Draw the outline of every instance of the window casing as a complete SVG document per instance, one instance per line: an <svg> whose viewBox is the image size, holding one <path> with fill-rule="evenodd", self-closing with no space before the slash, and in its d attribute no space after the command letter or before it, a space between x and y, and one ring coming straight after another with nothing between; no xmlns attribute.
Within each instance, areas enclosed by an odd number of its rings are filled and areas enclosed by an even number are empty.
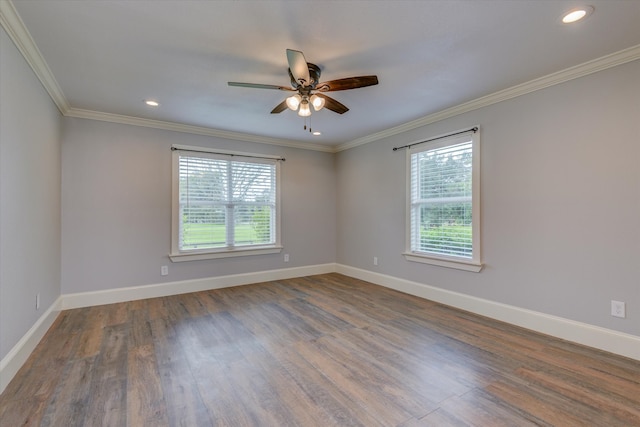
<svg viewBox="0 0 640 427"><path fill-rule="evenodd" d="M217 151L213 153L191 151L186 147L174 146L173 156L172 227L172 245L170 257L173 262L224 257L277 253L282 249L279 234L279 175L280 163L277 159L265 158L255 158L248 154Z"/></svg>
<svg viewBox="0 0 640 427"><path fill-rule="evenodd" d="M479 130L443 138L410 147L407 152L408 195L407 214L407 247L404 255L407 260L477 272L482 268L480 252L480 191Z"/></svg>

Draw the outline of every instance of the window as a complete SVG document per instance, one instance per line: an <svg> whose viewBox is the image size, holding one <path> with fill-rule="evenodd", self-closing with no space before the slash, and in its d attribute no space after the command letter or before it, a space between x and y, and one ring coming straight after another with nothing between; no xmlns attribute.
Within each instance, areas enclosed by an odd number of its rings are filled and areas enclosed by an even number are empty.
<svg viewBox="0 0 640 427"><path fill-rule="evenodd" d="M408 150L407 161L408 178L409 182L407 248L405 256L408 260L478 272L482 267L480 256L479 227L479 132L469 131L415 145Z"/></svg>
<svg viewBox="0 0 640 427"><path fill-rule="evenodd" d="M246 154L219 152L214 153L195 151L196 147L189 148L173 146L173 215L171 260L179 261L280 252L279 227L279 198L278 194L279 164L278 159L264 158Z"/></svg>

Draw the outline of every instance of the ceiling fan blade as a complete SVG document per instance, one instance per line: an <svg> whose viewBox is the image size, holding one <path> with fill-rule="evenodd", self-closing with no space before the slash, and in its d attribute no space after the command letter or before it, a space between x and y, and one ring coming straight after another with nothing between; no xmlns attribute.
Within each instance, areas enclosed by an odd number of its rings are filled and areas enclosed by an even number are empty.
<svg viewBox="0 0 640 427"><path fill-rule="evenodd" d="M311 82L307 62L302 52L290 49L287 49L286 51L289 68L296 81L303 86L308 86Z"/></svg>
<svg viewBox="0 0 640 427"><path fill-rule="evenodd" d="M314 94L324 99L325 103L324 107L339 114L343 114L350 109L336 100L330 97L320 93Z"/></svg>
<svg viewBox="0 0 640 427"><path fill-rule="evenodd" d="M378 78L374 74L369 76L362 76L339 79L320 83L315 89L324 92L345 90L365 87L379 84L378 83Z"/></svg>
<svg viewBox="0 0 640 427"><path fill-rule="evenodd" d="M228 82L228 85L231 86L251 88L268 89L273 89L287 91L294 91L296 90L288 87L287 87L275 85L261 84L250 83L234 82Z"/></svg>
<svg viewBox="0 0 640 427"><path fill-rule="evenodd" d="M288 108L286 103L286 99L283 101L274 108L271 112L271 114L276 114L280 113Z"/></svg>

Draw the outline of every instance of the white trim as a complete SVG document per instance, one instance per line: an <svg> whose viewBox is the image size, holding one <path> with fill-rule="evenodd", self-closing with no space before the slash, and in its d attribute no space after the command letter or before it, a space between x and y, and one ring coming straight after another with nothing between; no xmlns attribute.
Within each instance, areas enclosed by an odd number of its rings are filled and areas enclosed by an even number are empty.
<svg viewBox="0 0 640 427"><path fill-rule="evenodd" d="M215 251L203 252L195 252L173 253L168 255L172 262L180 262L202 260L237 257L281 253L283 246L276 245L278 246L241 249L226 250L214 252Z"/></svg>
<svg viewBox="0 0 640 427"><path fill-rule="evenodd" d="M69 110L69 105L63 93L52 72L48 66L26 27L11 1L0 0L0 23L32 69L55 104L63 115Z"/></svg>
<svg viewBox="0 0 640 427"><path fill-rule="evenodd" d="M61 309L62 301L62 296L59 296L54 302L42 315L27 332L14 346L0 362L0 393L2 393L13 378L29 357L56 319Z"/></svg>
<svg viewBox="0 0 640 427"><path fill-rule="evenodd" d="M443 289L411 281L339 264L330 263L318 265L257 272L151 285L63 295L61 309L68 309L121 302L236 286L262 282L336 272L410 294L441 303L552 336L638 360L640 360L640 337L596 326L480 298Z"/></svg>
<svg viewBox="0 0 640 427"><path fill-rule="evenodd" d="M181 294L271 281L335 272L335 263L254 272L190 280L106 290L63 295L62 306L63 310L122 302Z"/></svg>
<svg viewBox="0 0 640 427"><path fill-rule="evenodd" d="M434 301L548 335L634 359L640 360L640 337L633 335L526 309L447 290L420 283L344 265L337 263L336 272L413 295Z"/></svg>
<svg viewBox="0 0 640 427"><path fill-rule="evenodd" d="M415 262L433 265L450 268L473 272L479 272L483 269L483 264L474 262L470 260L468 262L461 259L453 259L449 260L444 258L443 256L439 257L431 257L427 255L423 255L416 253L410 253L406 252L402 254L407 261Z"/></svg>
<svg viewBox="0 0 640 427"><path fill-rule="evenodd" d="M93 306L214 289L335 272L485 316L549 335L630 358L640 360L640 337L591 325L512 306L411 281L340 264L330 263L324 264L198 279L149 285L61 295L0 362L0 393L4 390L11 380L26 361L54 321L61 310Z"/></svg>
<svg viewBox="0 0 640 427"><path fill-rule="evenodd" d="M238 132L227 131L205 127L158 120L149 119L75 108L69 108L63 114L69 117L81 118L114 123L123 124L191 134L216 137L233 140L296 148L315 151L334 153L334 147L320 144L301 141L286 140Z"/></svg>
<svg viewBox="0 0 640 427"><path fill-rule="evenodd" d="M473 272L479 272L483 269L481 250L481 218L480 182L481 172L480 155L481 151L480 142L480 125L475 125L470 131L459 130L448 133L427 138L408 145L414 145L406 148L406 185L405 234L405 252L402 254L407 261L416 262L450 268ZM413 251L413 246L419 246L413 239L413 226L417 224L412 224L413 206L412 200L413 198L412 155L423 152L442 148L470 141L472 146L472 259L466 259L462 257L437 254L431 254Z"/></svg>
<svg viewBox="0 0 640 427"><path fill-rule="evenodd" d="M2 393L18 371L22 367L57 317L60 311L70 309L115 303L201 291L270 281L287 279L336 272L335 263L324 264L223 276L158 284L61 295L14 346L0 362L0 393Z"/></svg>
<svg viewBox="0 0 640 427"><path fill-rule="evenodd" d="M640 44L554 73L553 73L467 102L426 116L419 119L350 141L335 147L335 152L339 152L382 139L396 135L446 119L481 108L552 86L620 65L640 59Z"/></svg>
<svg viewBox="0 0 640 427"><path fill-rule="evenodd" d="M178 262L213 259L259 255L280 253L282 251L281 234L281 167L280 156L264 156L257 154L225 150L217 150L201 149L197 147L181 145L172 145L172 207L171 230L171 246L169 257L172 262ZM275 216L272 220L272 224L275 228L275 241L268 244L215 248L211 248L192 250L180 250L180 228L181 224L180 203L180 157L189 155L180 153L181 149L187 152L195 150L199 152L190 155L194 157L221 158L228 166L239 161L225 156L230 155L240 157L260 157L260 159L250 159L245 162L259 163L271 165L275 170ZM229 220L229 213L227 209L226 242L233 242L232 229ZM228 194L229 202L232 196Z"/></svg>
<svg viewBox="0 0 640 427"><path fill-rule="evenodd" d="M464 113L600 71L640 59L640 44L542 77L429 115L422 118L335 146L322 145L301 141L284 140L254 135L163 121L153 120L75 108L70 107L56 80L10 0L0 0L0 23L16 45L64 116L90 119L173 131L215 137L333 153L342 151L395 135Z"/></svg>
<svg viewBox="0 0 640 427"><path fill-rule="evenodd" d="M409 122L341 144L330 146L299 141L282 140L254 135L169 122L145 119L87 110L69 108L62 113L66 116L84 118L117 123L127 124L208 136L214 136L229 139L283 146L324 152L335 153L399 134L465 113L552 86L620 65L640 59L640 44L632 47L533 80L525 83L508 88L426 116L416 120Z"/></svg>

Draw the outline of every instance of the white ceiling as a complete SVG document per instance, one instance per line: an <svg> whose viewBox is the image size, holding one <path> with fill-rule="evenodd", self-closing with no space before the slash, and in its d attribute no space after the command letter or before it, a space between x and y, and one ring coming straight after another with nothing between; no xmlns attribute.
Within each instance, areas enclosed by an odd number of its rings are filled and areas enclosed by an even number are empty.
<svg viewBox="0 0 640 427"><path fill-rule="evenodd" d="M13 0L14 7L44 60L41 70L51 94L59 89L56 102L66 115L137 122L131 117L154 120L161 127L177 123L179 129L199 129L234 138L299 143L329 150L368 138L453 107L631 48L635 59L640 58L640 0L585 0L596 9L587 20L573 25L561 24L562 13L584 2L576 0L285 1L59 0ZM289 86L285 51L288 47L303 51L307 60L321 66L321 81L370 74L378 75L380 85L329 94L351 109L342 116L325 109L312 115L311 126L323 134L315 137L303 130L304 120L290 110L274 115L269 111L287 96L282 91L228 87L228 80ZM157 108L148 108L142 101L151 97L162 104ZM12 4L2 0L5 19ZM19 20L10 25L21 26Z"/></svg>

